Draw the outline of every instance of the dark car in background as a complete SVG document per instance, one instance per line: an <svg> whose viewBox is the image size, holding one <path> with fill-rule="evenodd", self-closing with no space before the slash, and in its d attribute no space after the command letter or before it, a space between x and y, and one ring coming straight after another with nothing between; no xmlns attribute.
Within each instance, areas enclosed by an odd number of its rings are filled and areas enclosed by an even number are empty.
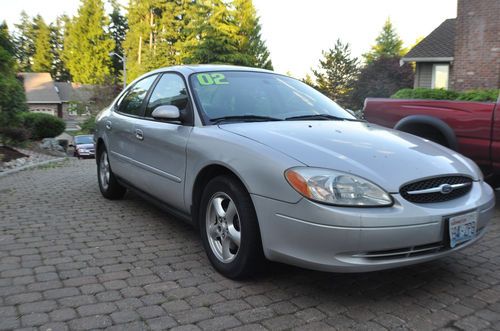
<svg viewBox="0 0 500 331"><path fill-rule="evenodd" d="M70 145L70 147L74 147L74 151L73 155L76 157L81 158L94 158L95 156L95 147L93 139L93 135L79 135L74 137L74 141L72 145Z"/></svg>

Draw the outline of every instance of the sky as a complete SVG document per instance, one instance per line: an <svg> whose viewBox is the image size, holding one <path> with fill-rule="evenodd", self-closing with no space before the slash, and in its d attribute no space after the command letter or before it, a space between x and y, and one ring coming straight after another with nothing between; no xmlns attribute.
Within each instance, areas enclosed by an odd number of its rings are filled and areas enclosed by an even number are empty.
<svg viewBox="0 0 500 331"><path fill-rule="evenodd" d="M332 48L337 38L351 45L352 55L358 57L369 50L381 30L385 20L389 17L406 46L412 46L418 38L427 35L446 19L456 17L457 0L259 0L253 0L262 25L262 37L267 43L275 70L281 73L291 73L294 77L302 78L318 65L322 50ZM0 21L6 20L10 27L19 20L20 13L23 9L31 16L41 14L47 22L53 22L58 15L65 13L71 16L77 12L80 0L0 0ZM128 0L120 0L120 3L126 4Z"/></svg>

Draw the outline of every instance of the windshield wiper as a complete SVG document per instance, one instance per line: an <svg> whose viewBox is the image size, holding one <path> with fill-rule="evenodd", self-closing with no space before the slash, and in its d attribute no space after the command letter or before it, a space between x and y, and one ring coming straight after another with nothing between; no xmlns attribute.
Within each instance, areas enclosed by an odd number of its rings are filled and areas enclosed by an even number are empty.
<svg viewBox="0 0 500 331"><path fill-rule="evenodd" d="M329 120L348 121L360 121L357 119L353 119L336 116L327 114L313 114L309 115L303 115L299 116L287 117L286 120Z"/></svg>
<svg viewBox="0 0 500 331"><path fill-rule="evenodd" d="M211 123L216 124L218 124L224 122L247 122L268 121L283 121L281 120L283 119L266 116L252 115L237 115L233 116L227 116L210 119Z"/></svg>

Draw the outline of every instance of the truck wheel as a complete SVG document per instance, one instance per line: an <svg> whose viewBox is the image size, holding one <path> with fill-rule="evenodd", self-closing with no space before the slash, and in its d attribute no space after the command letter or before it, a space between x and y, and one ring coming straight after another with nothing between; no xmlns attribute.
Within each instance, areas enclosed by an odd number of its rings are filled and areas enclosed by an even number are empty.
<svg viewBox="0 0 500 331"><path fill-rule="evenodd" d="M199 218L200 230L205 250L210 261L216 270L226 277L234 279L249 277L258 270L263 260L262 246L257 218L250 196L244 187L236 178L229 176L220 176L211 180L205 188L201 198Z"/></svg>

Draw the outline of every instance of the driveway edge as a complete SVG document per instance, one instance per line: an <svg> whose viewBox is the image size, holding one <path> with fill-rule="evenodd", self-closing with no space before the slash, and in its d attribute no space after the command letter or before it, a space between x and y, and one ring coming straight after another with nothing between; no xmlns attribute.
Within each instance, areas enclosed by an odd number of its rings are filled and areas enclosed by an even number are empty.
<svg viewBox="0 0 500 331"><path fill-rule="evenodd" d="M56 162L60 162L65 160L69 157L59 157L61 158L57 158L48 160L33 164L26 165L21 167L1 172L0 173L0 178L18 172L29 169L34 168Z"/></svg>

